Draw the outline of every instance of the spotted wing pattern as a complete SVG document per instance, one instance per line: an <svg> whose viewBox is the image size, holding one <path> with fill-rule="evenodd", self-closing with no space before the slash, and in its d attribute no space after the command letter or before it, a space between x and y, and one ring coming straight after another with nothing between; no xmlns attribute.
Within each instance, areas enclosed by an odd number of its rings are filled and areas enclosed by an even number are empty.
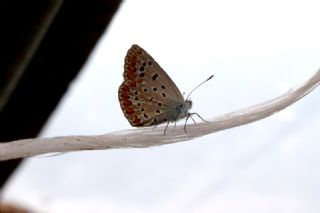
<svg viewBox="0 0 320 213"><path fill-rule="evenodd" d="M185 103L183 96L175 84L171 79L155 60L143 49L137 45L134 44L128 51L125 58L124 73L124 81L119 88L118 94L121 107L124 114L132 126L150 126L169 121L173 121L178 117L174 109L178 106Z"/></svg>

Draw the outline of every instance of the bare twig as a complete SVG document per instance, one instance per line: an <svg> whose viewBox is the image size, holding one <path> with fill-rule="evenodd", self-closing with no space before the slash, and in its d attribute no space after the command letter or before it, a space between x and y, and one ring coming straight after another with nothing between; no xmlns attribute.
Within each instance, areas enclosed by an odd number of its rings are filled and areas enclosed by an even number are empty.
<svg viewBox="0 0 320 213"><path fill-rule="evenodd" d="M64 152L84 150L96 150L118 148L143 148L173 143L185 141L219 131L242 125L262 119L275 113L289 106L303 97L317 87L320 83L320 69L311 78L301 85L289 90L288 92L274 99L240 110L212 119L209 122L189 125L187 127L188 132L184 133L183 126L179 126L173 131L167 131L166 135L163 135L163 128L145 128L126 130L111 133L103 135L91 136L73 136L46 138L41 138L18 140L0 144L0 161L18 158L23 158L47 153L58 152Z"/></svg>

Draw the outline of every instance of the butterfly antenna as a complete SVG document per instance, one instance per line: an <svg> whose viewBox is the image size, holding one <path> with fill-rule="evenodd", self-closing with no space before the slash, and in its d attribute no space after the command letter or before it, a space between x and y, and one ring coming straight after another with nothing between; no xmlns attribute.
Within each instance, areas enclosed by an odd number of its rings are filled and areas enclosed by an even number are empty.
<svg viewBox="0 0 320 213"><path fill-rule="evenodd" d="M213 77L215 76L213 75L210 76L210 77L198 85L193 89L192 90L188 95L186 99L187 101L189 97L197 88L198 88L203 84L208 81Z"/></svg>

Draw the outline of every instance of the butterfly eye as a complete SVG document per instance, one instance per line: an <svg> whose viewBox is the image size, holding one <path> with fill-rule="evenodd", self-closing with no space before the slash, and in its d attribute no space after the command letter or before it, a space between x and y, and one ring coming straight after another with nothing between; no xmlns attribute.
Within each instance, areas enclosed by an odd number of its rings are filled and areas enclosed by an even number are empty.
<svg viewBox="0 0 320 213"><path fill-rule="evenodd" d="M143 89L144 92L148 92L148 89L146 88Z"/></svg>
<svg viewBox="0 0 320 213"><path fill-rule="evenodd" d="M163 92L162 95L165 99L166 95L165 92L164 94Z"/></svg>
<svg viewBox="0 0 320 213"><path fill-rule="evenodd" d="M166 89L166 88L163 84L161 87L162 89Z"/></svg>
<svg viewBox="0 0 320 213"><path fill-rule="evenodd" d="M186 103L190 105L191 107L192 105L192 101L191 100L187 100Z"/></svg>
<svg viewBox="0 0 320 213"><path fill-rule="evenodd" d="M157 88L153 88L153 90L155 93L158 89Z"/></svg>
<svg viewBox="0 0 320 213"><path fill-rule="evenodd" d="M150 61L148 61L148 65L150 65L151 67L152 63L151 61Z"/></svg>

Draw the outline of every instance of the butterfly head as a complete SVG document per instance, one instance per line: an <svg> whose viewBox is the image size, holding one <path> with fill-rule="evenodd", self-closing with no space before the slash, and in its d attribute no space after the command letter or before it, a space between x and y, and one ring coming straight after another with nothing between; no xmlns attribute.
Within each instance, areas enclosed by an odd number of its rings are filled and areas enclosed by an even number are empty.
<svg viewBox="0 0 320 213"><path fill-rule="evenodd" d="M192 108L192 103L191 99L186 99L185 102L185 108L189 110L190 109Z"/></svg>
<svg viewBox="0 0 320 213"><path fill-rule="evenodd" d="M190 99L186 99L184 103L182 103L175 105L173 110L172 111L171 119L169 120L173 121L176 121L187 116L189 113L190 108L191 110L192 105L192 101Z"/></svg>

